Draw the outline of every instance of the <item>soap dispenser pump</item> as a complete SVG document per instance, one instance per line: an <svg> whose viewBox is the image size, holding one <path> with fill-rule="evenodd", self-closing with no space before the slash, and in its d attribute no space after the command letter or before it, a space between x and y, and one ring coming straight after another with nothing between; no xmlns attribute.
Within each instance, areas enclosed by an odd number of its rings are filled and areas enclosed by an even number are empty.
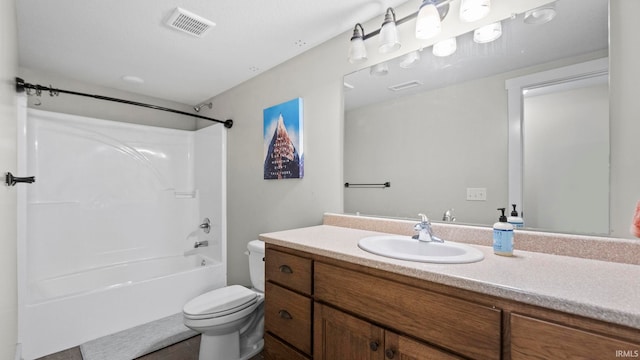
<svg viewBox="0 0 640 360"><path fill-rule="evenodd" d="M508 223L512 224L515 229L520 229L524 227L524 221L522 217L518 216L518 212L516 210L516 204L512 204L513 210L512 210L510 215L512 215L507 218Z"/></svg>
<svg viewBox="0 0 640 360"><path fill-rule="evenodd" d="M513 256L513 225L507 222L507 217L505 216L505 212L506 208L498 208L497 210L501 211L501 215L498 222L494 223L493 228L493 249L495 254L503 256Z"/></svg>

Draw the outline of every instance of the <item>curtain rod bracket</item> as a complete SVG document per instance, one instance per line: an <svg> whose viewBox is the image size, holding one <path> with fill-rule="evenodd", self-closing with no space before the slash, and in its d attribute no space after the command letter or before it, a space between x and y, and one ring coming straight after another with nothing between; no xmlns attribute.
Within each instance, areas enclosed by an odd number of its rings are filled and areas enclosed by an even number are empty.
<svg viewBox="0 0 640 360"><path fill-rule="evenodd" d="M195 114L154 105L126 100L115 98L72 91L52 88L51 86L47 87L39 85L35 85L25 82L22 78L16 77L16 93L23 93L27 89L32 89L36 90L36 95L39 96L42 90L49 91L51 96L56 96L60 93L89 97L96 99L109 101L144 107L164 111L175 113L221 123L223 124L225 128L231 128L233 125L233 120L229 119L224 121Z"/></svg>
<svg viewBox="0 0 640 360"><path fill-rule="evenodd" d="M16 77L16 92L19 93L23 93L25 90L25 84L23 79L18 77Z"/></svg>

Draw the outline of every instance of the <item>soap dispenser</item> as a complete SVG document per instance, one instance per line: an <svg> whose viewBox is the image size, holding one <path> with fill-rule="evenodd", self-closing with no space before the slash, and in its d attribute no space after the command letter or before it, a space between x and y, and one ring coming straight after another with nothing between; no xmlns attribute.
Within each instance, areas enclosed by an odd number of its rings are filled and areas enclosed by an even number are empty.
<svg viewBox="0 0 640 360"><path fill-rule="evenodd" d="M516 204L512 204L513 210L512 210L510 215L512 215L507 218L507 222L513 225L514 229L519 229L524 227L524 221L522 217L518 216L518 212L516 210Z"/></svg>
<svg viewBox="0 0 640 360"><path fill-rule="evenodd" d="M507 217L505 216L505 212L506 208L498 208L497 210L501 211L501 215L498 222L494 223L493 228L493 249L495 254L503 256L513 256L513 225L507 222Z"/></svg>

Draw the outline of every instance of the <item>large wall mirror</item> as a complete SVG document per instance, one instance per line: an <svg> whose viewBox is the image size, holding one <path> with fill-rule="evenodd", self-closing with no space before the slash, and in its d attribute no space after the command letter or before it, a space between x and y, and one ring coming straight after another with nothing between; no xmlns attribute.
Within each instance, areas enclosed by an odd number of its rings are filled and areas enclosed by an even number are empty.
<svg viewBox="0 0 640 360"><path fill-rule="evenodd" d="M447 210L459 223L489 225L498 219L498 208L511 208L511 203L516 203L518 212L523 214L526 227L557 232L598 235L609 235L611 230L609 222L608 66L608 0L559 0L554 3L556 15L551 21L539 24L525 22L523 12L502 21L502 36L493 42L480 44L474 42L471 33L457 35L457 49L451 56L435 57L430 46L414 54L405 54L385 62L383 70L373 66L345 76L345 110L344 181L353 184L383 184L389 181L391 187L351 186L344 189L344 212L414 219L419 212L425 213L434 221L442 220ZM510 110L508 84L521 84L518 95L519 110ZM524 82L518 80L557 73L557 79ZM590 64L600 68L566 75L562 69L581 69ZM514 127L513 111L518 112L520 118ZM514 153L514 135L521 139ZM517 198L511 194L516 187L521 192ZM517 172L513 159L520 161Z"/></svg>

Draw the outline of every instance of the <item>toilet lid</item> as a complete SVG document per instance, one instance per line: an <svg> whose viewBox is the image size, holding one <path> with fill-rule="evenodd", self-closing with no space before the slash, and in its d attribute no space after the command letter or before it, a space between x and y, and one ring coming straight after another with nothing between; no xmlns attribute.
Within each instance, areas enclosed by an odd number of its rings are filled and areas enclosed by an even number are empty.
<svg viewBox="0 0 640 360"><path fill-rule="evenodd" d="M235 312L239 311L253 304L257 301L257 294L253 291L245 287L238 285L232 285L205 293L191 300L184 306L183 311L186 315L198 316L205 315L209 317L214 317L226 315Z"/></svg>

